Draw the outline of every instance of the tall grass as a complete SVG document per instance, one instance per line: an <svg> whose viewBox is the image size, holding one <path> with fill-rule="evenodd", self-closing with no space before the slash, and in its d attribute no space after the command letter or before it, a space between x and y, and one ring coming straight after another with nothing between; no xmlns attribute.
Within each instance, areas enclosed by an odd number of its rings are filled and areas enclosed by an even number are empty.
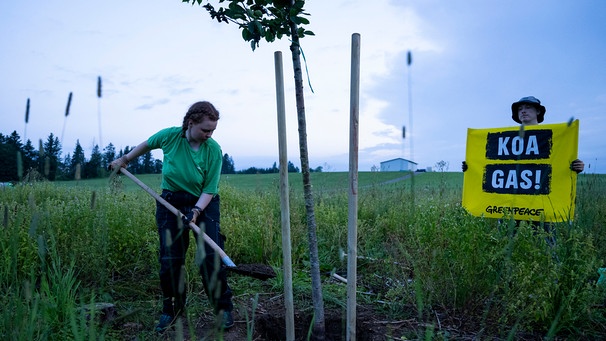
<svg viewBox="0 0 606 341"><path fill-rule="evenodd" d="M416 176L413 189L411 180L389 182L403 174L365 173L360 175L358 250L360 300L398 321L409 319L417 321L419 327L397 338L456 337L456 332L443 326L455 325L478 338L516 338L527 334L537 338L606 338L605 290L596 285L598 268L603 267L606 254L604 230L606 223L606 177L598 175L579 176L576 216L573 221L555 224L553 232L540 231L524 223L515 227L513 222L471 217L461 206L461 173L429 173ZM153 320L159 308L159 290L157 276L157 233L154 221L155 205L151 197L126 180L116 183L96 180L53 184L35 183L0 190L0 207L3 213L0 241L0 287L6 294L1 299L4 307L0 324L0 339L98 339L120 337L121 331L93 323L77 308L98 301L116 303L125 314L124 320L142 325L138 338L152 338ZM268 263L280 270L282 257L279 202L276 177L272 175L242 175L225 178L221 187L222 218L220 227L227 238L226 251L236 263ZM346 276L347 230L347 175L343 173L316 174L316 214L322 273L336 272ZM308 253L304 204L294 175L291 179L291 230L296 306L304 310L309 306ZM235 292L282 291L280 277L260 286L236 277L232 279ZM344 286L328 281L323 287L328 308L344 309L346 297ZM202 285L195 271L193 249L188 263L189 291L200 293ZM159 190L159 176L140 176L145 183ZM205 310L204 295L190 295Z"/></svg>

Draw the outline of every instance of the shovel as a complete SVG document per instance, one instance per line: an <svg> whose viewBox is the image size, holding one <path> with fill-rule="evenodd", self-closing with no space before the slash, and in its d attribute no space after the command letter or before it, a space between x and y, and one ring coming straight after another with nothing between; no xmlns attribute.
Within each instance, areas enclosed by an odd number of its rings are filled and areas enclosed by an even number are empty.
<svg viewBox="0 0 606 341"><path fill-rule="evenodd" d="M236 265L224 251L205 233L194 223L190 221L189 227L198 235L203 237L204 241L216 251L220 255L223 262L228 270L239 274L252 277L257 279L264 280L277 277L272 267L261 264L253 264L236 266ZM178 217L181 218L184 216L180 211L169 203L149 187L124 168L120 168L121 172L132 180L159 202Z"/></svg>

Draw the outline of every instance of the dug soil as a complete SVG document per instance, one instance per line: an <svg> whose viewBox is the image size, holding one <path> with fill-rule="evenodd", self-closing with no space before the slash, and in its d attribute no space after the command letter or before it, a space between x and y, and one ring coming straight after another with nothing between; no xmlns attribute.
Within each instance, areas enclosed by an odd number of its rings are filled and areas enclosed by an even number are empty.
<svg viewBox="0 0 606 341"><path fill-rule="evenodd" d="M205 315L189 321L184 321L174 329L160 336L154 334L146 327L139 325L115 323L114 327L124 340L140 340L141 333L148 335L143 339L159 340L248 341L279 341L286 340L285 313L282 295L260 294L255 298L245 295L234 298L235 309L233 313L235 325L227 331L219 331L216 327L217 322L213 315ZM418 322L414 306L399 314L397 318L377 311L374 305L357 305L356 340L365 341L421 340L429 339L472 340L488 339L495 340L505 340L510 332L506 332L505 337L498 332L498 326L492 326L480 323L481 317L475 316L468 311L454 312L434 310L431 317L427 317L430 323ZM325 309L326 341L339 341L347 339L346 324L346 309ZM312 307L295 307L294 319L295 325L295 341L310 340L309 333L313 311ZM543 340L542 335L517 331L513 339L528 341ZM251 311L254 305L256 311Z"/></svg>
<svg viewBox="0 0 606 341"><path fill-rule="evenodd" d="M175 331L167 332L161 339L170 340L181 339L182 334L184 340L213 340L236 341L254 340L279 341L286 340L285 313L282 296L272 297L265 295L260 295L256 304L256 309L254 313L254 330L250 337L252 326L246 321L250 321L253 313L250 309L246 312L241 308L235 308L234 313L235 325L227 331L218 332L215 326L217 321L211 316L201 317L196 321L192 321L197 324L192 328L188 326L183 326L183 332ZM357 340L367 340L371 341L400 339L403 335L407 335L406 330L413 330L417 327L410 324L416 324L415 319L410 320L392 321L383 316L378 315L369 307L359 306L357 310L356 334ZM325 310L326 340L346 340L346 310ZM304 312L295 308L295 340L309 340L308 335L314 308L309 307ZM238 307L253 305L249 300L249 304L234 302ZM195 330L196 335L190 335L189 329Z"/></svg>

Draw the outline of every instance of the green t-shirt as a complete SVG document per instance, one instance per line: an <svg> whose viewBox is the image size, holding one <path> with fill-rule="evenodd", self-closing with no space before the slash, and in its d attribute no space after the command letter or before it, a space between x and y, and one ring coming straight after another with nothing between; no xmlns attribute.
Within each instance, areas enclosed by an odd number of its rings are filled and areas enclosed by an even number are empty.
<svg viewBox="0 0 606 341"><path fill-rule="evenodd" d="M199 197L202 193L213 194L218 194L218 187L222 165L222 153L220 145L212 138L201 144L199 150L195 151L191 148L186 138L182 136L182 131L181 127L170 127L162 130L151 136L147 141L150 148L155 149L162 149L164 155L163 159L161 188L173 191L185 191Z"/></svg>

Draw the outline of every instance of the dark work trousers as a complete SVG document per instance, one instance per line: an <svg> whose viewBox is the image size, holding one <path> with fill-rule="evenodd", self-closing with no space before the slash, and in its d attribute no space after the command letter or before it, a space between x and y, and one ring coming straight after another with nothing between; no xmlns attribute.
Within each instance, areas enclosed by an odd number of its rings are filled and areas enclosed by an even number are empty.
<svg viewBox="0 0 606 341"><path fill-rule="evenodd" d="M190 228L183 225L178 217L161 204L157 202L156 215L160 244L159 256L160 270L159 274L163 298L163 313L175 316L184 313L187 289L185 277L185 262L190 240ZM196 263L203 281L205 291L216 314L221 310L229 311L233 310L232 293L227 282L226 269L222 266L220 256L208 244L203 241L203 237L195 236L198 245L204 244L204 251L196 250ZM219 195L215 195L211 201L198 218L197 223L206 234L222 248L224 247L224 238L220 233L220 202ZM174 192L163 190L161 197L184 214L189 213L199 198L186 192Z"/></svg>

